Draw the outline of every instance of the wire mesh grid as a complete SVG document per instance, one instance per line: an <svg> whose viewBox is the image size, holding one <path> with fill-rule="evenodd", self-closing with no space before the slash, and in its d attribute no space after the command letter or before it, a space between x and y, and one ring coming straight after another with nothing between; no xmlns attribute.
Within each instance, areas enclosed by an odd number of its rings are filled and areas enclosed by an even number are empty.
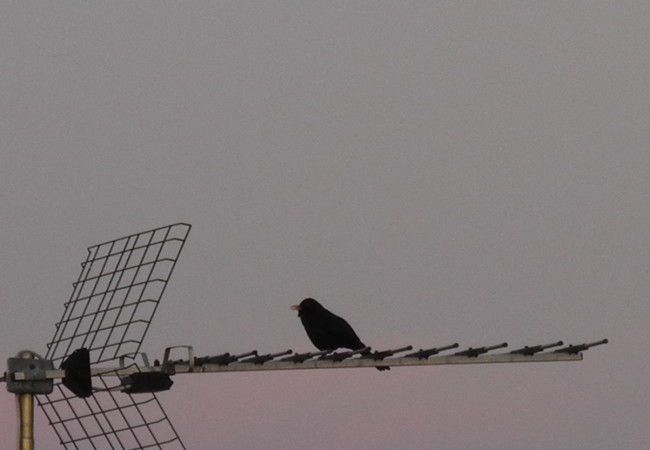
<svg viewBox="0 0 650 450"><path fill-rule="evenodd" d="M46 356L58 366L74 350L84 347L89 350L91 364L114 361L123 356L133 359L139 350L191 228L189 224L179 223L105 242L88 248L88 255L78 279L73 285L73 292L58 323ZM91 398L79 399L57 382L53 393L38 401L65 449L123 449L156 448L175 449L184 447L154 394L139 394L135 397L124 393L113 393L100 375L103 386Z"/></svg>
<svg viewBox="0 0 650 450"><path fill-rule="evenodd" d="M56 385L53 393L47 396L47 401L40 402L42 409L49 420L62 445L67 449L163 449L167 450L186 449L155 394L148 393L133 395L118 392L110 389L119 389L119 386L108 386L108 377L99 376L102 385L93 396L83 399L75 397L60 384ZM120 378L110 377L113 381Z"/></svg>

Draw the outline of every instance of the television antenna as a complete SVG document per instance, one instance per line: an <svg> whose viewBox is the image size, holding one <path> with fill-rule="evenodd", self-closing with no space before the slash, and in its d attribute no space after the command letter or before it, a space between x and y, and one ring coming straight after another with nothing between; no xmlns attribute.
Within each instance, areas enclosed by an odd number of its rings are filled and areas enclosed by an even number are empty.
<svg viewBox="0 0 650 450"><path fill-rule="evenodd" d="M165 349L163 361L151 364L146 354L139 351L192 226L186 223L177 223L91 246L64 312L44 357L30 351L22 351L14 358L9 358L7 371L0 380L6 382L7 390L16 395L19 423L18 450L33 450L33 406L35 397L64 449L156 449L173 450L186 448L155 394L171 388L173 375L224 372L374 367L378 365L394 367L432 365L580 361L586 349L607 343L607 339L583 344L565 346L562 341L524 347L508 352L490 353L508 347L507 343L456 350L458 343L412 351L412 346L373 352L368 348L351 351L326 351L295 353L291 350L262 354L255 350L239 354L223 353L212 356L195 357L192 346L176 346ZM172 353L182 349L186 357L173 360Z"/></svg>

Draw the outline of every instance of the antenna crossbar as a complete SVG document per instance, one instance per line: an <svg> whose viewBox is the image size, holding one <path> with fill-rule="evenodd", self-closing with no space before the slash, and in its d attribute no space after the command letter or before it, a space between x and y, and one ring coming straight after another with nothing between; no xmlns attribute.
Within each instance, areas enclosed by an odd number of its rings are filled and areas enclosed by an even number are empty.
<svg viewBox="0 0 650 450"><path fill-rule="evenodd" d="M482 364L549 362L580 361L584 358L582 352L543 352L531 354L509 353L481 354L473 357L474 352L459 352L449 355L440 355L421 358L416 355L384 358L379 361L364 356L358 357L356 352L317 352L309 354L296 354L299 358L286 357L279 359L272 358L294 353L291 349L281 352L240 360L229 363L212 362L210 357L194 358L194 364L190 364L187 360L165 361L162 365L146 366L131 365L118 367L94 367L90 369L91 377L126 377L130 375L141 373L192 374L230 372L316 369L330 369L376 367L377 365L393 367ZM19 370L11 374L13 381L30 381L48 379L63 379L67 373L59 368L31 373ZM314 355L306 360L301 355ZM379 353L391 353L390 349ZM256 351L246 353L256 355ZM192 346L183 346L191 350ZM412 348L408 346L400 350Z"/></svg>

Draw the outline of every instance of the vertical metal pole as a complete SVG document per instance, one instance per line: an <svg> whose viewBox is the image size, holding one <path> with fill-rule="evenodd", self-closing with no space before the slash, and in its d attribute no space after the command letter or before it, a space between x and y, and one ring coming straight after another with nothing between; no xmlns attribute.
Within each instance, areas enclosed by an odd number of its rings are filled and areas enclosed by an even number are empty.
<svg viewBox="0 0 650 450"><path fill-rule="evenodd" d="M34 418L34 395L30 393L21 393L16 395L19 426L18 437L18 450L34 450L33 426ZM18 358L29 359L34 359L36 355L32 352L28 351L23 351L18 354Z"/></svg>

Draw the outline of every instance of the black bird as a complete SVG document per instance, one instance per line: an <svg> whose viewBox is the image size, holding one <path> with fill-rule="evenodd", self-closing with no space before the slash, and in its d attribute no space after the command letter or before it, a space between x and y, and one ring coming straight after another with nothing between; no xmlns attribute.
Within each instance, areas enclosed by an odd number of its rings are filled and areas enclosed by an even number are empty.
<svg viewBox="0 0 650 450"><path fill-rule="evenodd" d="M358 350L367 347L360 339L347 321L329 311L318 302L312 298L308 298L303 300L300 304L291 306L291 309L298 311L299 316L307 334L312 343L320 350L333 350L339 348L347 348L351 350ZM390 366L377 366L377 370L389 370ZM370 354L369 350L361 354Z"/></svg>

